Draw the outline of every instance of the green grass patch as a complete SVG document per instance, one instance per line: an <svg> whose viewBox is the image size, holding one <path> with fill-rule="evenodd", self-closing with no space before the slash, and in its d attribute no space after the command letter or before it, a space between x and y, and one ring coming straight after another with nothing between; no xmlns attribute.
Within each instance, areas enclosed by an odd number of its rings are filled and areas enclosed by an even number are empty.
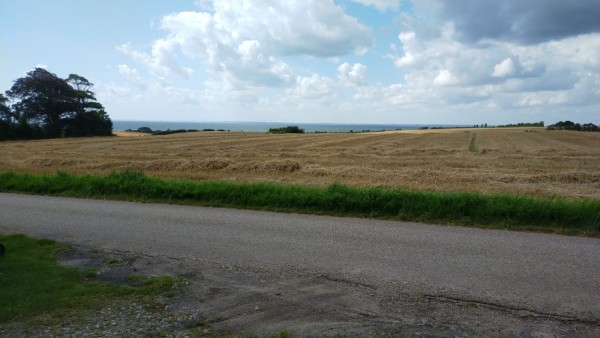
<svg viewBox="0 0 600 338"><path fill-rule="evenodd" d="M165 277L151 278L143 280L140 287L134 287L95 280L97 272L91 269L83 271L72 268L63 267L58 264L56 251L67 246L51 240L43 239L35 239L22 235L0 235L0 242L6 247L6 254L0 258L0 323L12 320L26 320L40 314L49 314L51 318L61 318L71 314L91 309L98 309L124 297L139 297L163 294L170 295L178 285L184 284L186 280L176 277Z"/></svg>
<svg viewBox="0 0 600 338"><path fill-rule="evenodd" d="M478 146L476 142L476 135L474 132L470 139L469 146L468 148L470 152L474 153L478 153L479 151Z"/></svg>
<svg viewBox="0 0 600 338"><path fill-rule="evenodd" d="M89 175L77 176L64 173L50 174L26 174L7 172L0 174L0 191L30 193L63 196L174 203L181 204L242 208L292 212L391 219L448 224L454 224L520 230L530 230L596 236L600 236L600 199L569 200L560 198L540 198L506 195L490 195L472 192L431 192L377 188L358 188L335 184L325 187L320 187L266 183L239 183L219 181L198 181L149 177L141 173L129 172L115 173L104 176Z"/></svg>

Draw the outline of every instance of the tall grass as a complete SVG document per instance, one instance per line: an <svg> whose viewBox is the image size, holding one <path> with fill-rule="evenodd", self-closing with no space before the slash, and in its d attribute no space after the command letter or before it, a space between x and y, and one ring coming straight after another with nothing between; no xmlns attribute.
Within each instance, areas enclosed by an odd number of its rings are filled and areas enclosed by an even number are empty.
<svg viewBox="0 0 600 338"><path fill-rule="evenodd" d="M231 207L307 213L394 219L438 223L443 224L447 223L498 228L545 231L600 236L600 199L577 200L554 199L504 195L488 195L470 192L428 192L397 189L367 188L357 188L334 184L324 188L320 187L266 183L238 183L219 181L196 181L154 178L135 172L124 172L101 176L76 176L64 173L50 174L26 174L7 172L0 174L0 191L80 197L103 198L225 207Z"/></svg>

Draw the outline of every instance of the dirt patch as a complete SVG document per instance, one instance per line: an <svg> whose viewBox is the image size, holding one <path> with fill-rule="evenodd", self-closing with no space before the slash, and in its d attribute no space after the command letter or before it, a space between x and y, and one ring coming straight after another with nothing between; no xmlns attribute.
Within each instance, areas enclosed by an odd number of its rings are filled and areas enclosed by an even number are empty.
<svg viewBox="0 0 600 338"><path fill-rule="evenodd" d="M572 318L555 316L458 299L450 299L433 295L409 293L401 283L377 285L362 284L332 276L321 275L313 271L302 271L291 269L276 271L254 266L233 266L188 259L184 260L166 257L138 255L131 252L109 252L87 247L76 247L58 253L63 265L85 269L97 269L99 279L128 284L131 275L146 277L170 275L184 276L191 284L182 287L182 292L171 298L162 299L152 306L153 316L171 319L160 327L164 336L211 336L223 333L271 336L286 332L293 336L331 337L336 336L428 336L435 337L458 336L507 336L524 337L547 336L600 336L600 323L579 322ZM119 322L110 328L111 332L142 332L148 323L137 318L129 318L125 309L119 312ZM27 332L33 336L43 336L49 332L63 332L65 327L29 327ZM90 313L89 323L73 328L71 332L84 333L98 319ZM112 309L104 310L101 314L110 314ZM119 309L129 308L119 303ZM141 306L134 303L133 308L137 309Z"/></svg>

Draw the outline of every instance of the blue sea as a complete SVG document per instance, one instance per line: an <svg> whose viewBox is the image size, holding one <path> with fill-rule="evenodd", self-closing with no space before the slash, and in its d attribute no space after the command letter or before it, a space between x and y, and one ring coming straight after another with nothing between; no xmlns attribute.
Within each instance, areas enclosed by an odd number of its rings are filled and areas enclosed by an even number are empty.
<svg viewBox="0 0 600 338"><path fill-rule="evenodd" d="M439 124L419 125L397 124L344 124L322 123L295 123L273 122L198 122L146 121L135 121L113 120L113 130L116 131L136 130L141 127L149 127L154 131L161 130L194 129L201 130L206 129L251 132L266 132L271 128L277 128L289 126L297 126L305 130L305 132L350 132L396 130L400 129L405 130L415 130L423 127L438 128L466 127L463 125L443 125Z"/></svg>

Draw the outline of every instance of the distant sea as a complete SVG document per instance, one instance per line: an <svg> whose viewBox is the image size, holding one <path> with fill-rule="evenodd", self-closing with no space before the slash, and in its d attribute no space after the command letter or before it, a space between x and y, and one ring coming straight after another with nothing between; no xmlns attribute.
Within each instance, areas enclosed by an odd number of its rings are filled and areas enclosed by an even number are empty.
<svg viewBox="0 0 600 338"><path fill-rule="evenodd" d="M415 130L424 127L448 128L457 127L465 127L465 125L446 125L438 124L420 125L398 124L345 124L323 123L295 123L273 122L176 122L166 121L162 122L156 121L135 121L113 120L113 130L116 131L136 130L141 127L148 127L154 130L160 130L195 129L199 130L208 129L233 131L256 132L266 132L271 128L276 128L290 126L297 126L303 129L307 132L349 132L393 130L401 129L404 130Z"/></svg>

